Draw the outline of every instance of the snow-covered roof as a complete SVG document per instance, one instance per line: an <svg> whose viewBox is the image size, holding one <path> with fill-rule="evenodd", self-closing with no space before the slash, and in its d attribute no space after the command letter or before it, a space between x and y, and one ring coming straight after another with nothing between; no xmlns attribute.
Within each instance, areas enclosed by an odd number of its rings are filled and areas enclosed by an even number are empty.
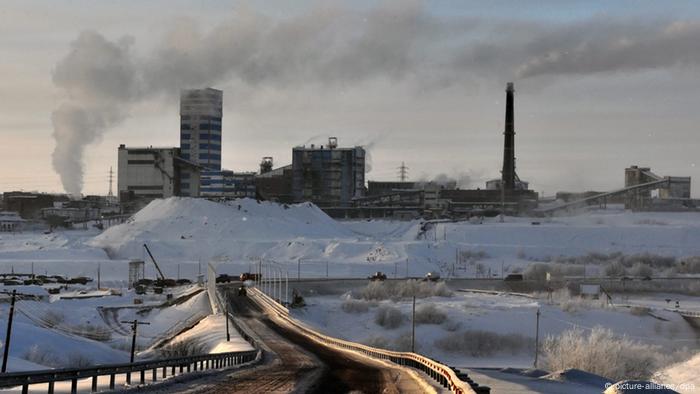
<svg viewBox="0 0 700 394"><path fill-rule="evenodd" d="M0 211L0 222L25 222L25 220L20 217L18 213L14 212L6 211Z"/></svg>

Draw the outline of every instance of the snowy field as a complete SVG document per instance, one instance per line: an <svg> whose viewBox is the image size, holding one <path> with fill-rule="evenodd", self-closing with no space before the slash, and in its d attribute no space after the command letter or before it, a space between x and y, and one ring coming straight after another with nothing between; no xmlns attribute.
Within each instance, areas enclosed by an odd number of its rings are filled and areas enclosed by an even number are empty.
<svg viewBox="0 0 700 394"><path fill-rule="evenodd" d="M662 268L652 267L654 275L685 275L668 267L700 255L700 213L634 213L616 209L589 212L578 216L541 219L506 217L425 226L423 222L374 220L334 221L312 204L281 205L247 199L223 204L198 199L174 198L154 201L125 223L100 232L96 229L0 234L0 272L96 277L99 266L103 286L122 294L80 299L47 298L53 302L21 301L10 366L14 370L62 366L83 362L118 362L127 359L128 327L118 321L140 318L154 323L143 327L139 342L145 358L154 355L153 344L182 330L184 323L201 320L208 312L208 303L200 292L175 305L163 306L165 296L149 295L143 300L149 312L140 312L133 306L135 295L125 289L129 259L146 260L146 277L155 278L155 270L142 246L147 243L167 277L194 279L211 263L219 273L237 274L253 270L259 260L275 261L295 279L299 269L302 278L364 278L379 270L391 277L421 277L428 272L438 272L444 279L469 278L499 278L513 272L524 272L535 263L570 262L593 253L604 254L605 262L585 266L586 275L601 275L611 261L646 254L654 261L670 258ZM616 335L628 337L672 351L681 348L698 349L697 333L673 310L667 299L680 301L684 309L699 310L698 292L686 289L682 295L665 288L664 293L613 293L615 307L583 302L559 294L556 298L462 292L466 285L451 287L451 293L420 298L418 307L436 309L438 322L417 325L417 350L457 366L502 367L531 367L533 363L536 310L540 309L540 338L576 327L587 331L598 325L608 328ZM391 347L405 347L411 306L407 299L376 299L358 311L344 305L351 295L323 294L307 298L308 306L294 315L327 333L362 342ZM223 345L218 338L208 338L207 330L222 323L212 316L182 335L197 335L208 351L245 348L246 344ZM489 332L482 342L513 343L508 351L483 349L473 355L469 350L469 334ZM394 329L378 325L376 316L381 308L397 308L400 318ZM75 330L86 327L111 333L109 339L100 341L75 335ZM4 335L7 302L0 309L0 335ZM96 283L69 290L76 293L95 291ZM51 349L48 356L31 353L36 347ZM54 327L37 317L52 315ZM77 356L58 349L77 349ZM23 285L21 291L42 292ZM193 287L179 290L184 293L198 291Z"/></svg>

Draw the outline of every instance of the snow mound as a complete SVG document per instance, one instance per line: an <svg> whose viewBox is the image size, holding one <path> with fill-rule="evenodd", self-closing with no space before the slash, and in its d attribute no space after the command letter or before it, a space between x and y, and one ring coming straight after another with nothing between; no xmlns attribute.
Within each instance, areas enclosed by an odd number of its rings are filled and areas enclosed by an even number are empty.
<svg viewBox="0 0 700 394"><path fill-rule="evenodd" d="M577 369L564 369L566 370L557 371L541 377L543 379L553 380L562 382L582 384L601 388L609 387L611 383L610 380L601 376Z"/></svg>
<svg viewBox="0 0 700 394"><path fill-rule="evenodd" d="M231 242L250 241L258 243L270 242L270 248L280 240L303 239L330 239L355 236L351 230L339 224L311 203L288 205L244 199L222 203L199 199L175 197L153 201L124 224L110 228L88 243L93 246L104 248L112 258L127 258L143 257L142 244L147 243L157 258L226 259L235 247Z"/></svg>

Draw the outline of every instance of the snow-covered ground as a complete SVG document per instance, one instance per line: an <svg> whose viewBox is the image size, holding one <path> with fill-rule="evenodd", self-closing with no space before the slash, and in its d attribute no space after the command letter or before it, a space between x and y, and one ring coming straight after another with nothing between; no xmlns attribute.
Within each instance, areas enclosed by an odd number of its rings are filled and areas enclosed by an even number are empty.
<svg viewBox="0 0 700 394"><path fill-rule="evenodd" d="M425 230L422 221L357 220L336 222L312 204L283 205L246 199L221 204L201 199L174 198L154 201L127 222L101 232L96 229L0 234L0 273L31 273L51 275L86 276L96 279L99 266L103 286L117 288L122 296L56 300L52 303L28 301L19 302L29 315L57 311L68 316L72 326L83 324L113 330L111 341L103 342L74 337L42 325L19 313L17 339L10 352L17 368L34 368L25 355L40 337L52 338L47 347L82 349L96 362L119 361L126 357L125 345L128 341L128 326L115 322L137 318L155 323L141 328L140 345L144 348L167 336L177 334L179 325L198 320L208 307L199 294L178 305L137 313L133 306L134 294L125 291L129 259L146 260L146 277L154 278L156 273L142 245L148 244L166 276L194 279L212 263L219 273L237 274L251 270L260 259L273 260L287 269L292 279L299 269L302 277L363 278L379 270L393 277L419 277L428 272L440 272L443 278L476 276L476 264L455 263L456 257L464 254L481 265L481 276L519 271L531 263L563 256L575 257L591 253L649 253L680 258L700 255L700 213L634 213L616 209L595 211L577 216L546 219L506 217L434 225ZM448 314L448 321L440 325L421 325L417 328L419 348L432 356L458 365L485 366L531 366L533 356L528 344L515 354L494 354L483 357L467 356L431 346L439 339L467 330L482 330L505 335L522 335L526 342L534 339L536 307L541 308L540 335L556 334L574 326L588 329L599 324L642 341L675 348L682 344L697 348L696 336L675 313L663 310L668 306L665 298L679 299L684 308L700 308L697 296L672 294L629 294L615 302L652 307L654 316L630 313L630 308L563 308L545 301L513 296L455 292L453 296L421 299L419 303L434 303ZM373 336L392 341L407 333L407 324L389 331L374 324L375 306L365 313L352 314L341 311L342 300L337 294L309 298L310 306L296 316L333 335L363 341ZM0 337L4 332L7 304L2 304L0 315ZM407 317L410 305L404 300L395 304ZM214 317L198 327L218 327ZM145 305L162 303L156 296L144 300ZM95 283L76 288L72 291L94 290Z"/></svg>
<svg viewBox="0 0 700 394"><path fill-rule="evenodd" d="M654 311L653 315L633 313L628 307L609 307L599 303L565 304L564 309L560 303L550 303L545 299L537 299L505 294L497 295L456 291L449 297L430 297L417 299L417 310L429 303L446 315L447 319L439 324L418 324L416 328L416 347L421 353L460 367L512 367L527 368L533 365L536 328L536 311L540 310L540 338L557 335L566 330L574 328L589 330L596 326L608 327L616 336L626 336L644 343L660 346L668 351L684 347L700 349L700 335L689 326L678 313L662 310ZM400 338L410 337L411 329L412 301L408 299L388 300L370 303L366 312L344 311L343 304L350 295L346 294L342 296L326 295L306 298L307 307L292 310L294 316L327 334L362 343L385 343L390 346L401 345ZM471 333L477 331L485 331L516 339L523 344L515 353L507 349L491 352L485 349L484 354L474 355L472 349L459 349L458 345L450 346L464 333ZM398 307L402 315L401 324L395 328L385 328L376 323L376 317L382 306Z"/></svg>

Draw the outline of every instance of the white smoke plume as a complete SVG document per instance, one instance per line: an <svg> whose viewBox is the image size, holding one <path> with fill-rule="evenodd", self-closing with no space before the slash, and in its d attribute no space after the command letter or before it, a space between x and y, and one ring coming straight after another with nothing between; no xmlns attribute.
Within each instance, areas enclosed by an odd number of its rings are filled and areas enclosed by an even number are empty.
<svg viewBox="0 0 700 394"><path fill-rule="evenodd" d="M325 3L296 16L279 20L242 7L238 8L227 21L208 30L198 28L196 22L184 19L174 24L160 44L138 57L131 49L134 40L127 38L112 41L95 32L82 32L71 45L69 53L56 66L52 80L66 97L52 115L56 145L52 163L68 193L78 195L82 191L83 157L86 146L100 140L102 134L125 119L133 102L165 95L175 97L182 88L197 88L230 82L250 92L266 90L293 91L301 87L331 91L381 80L413 84L418 92L456 87L463 89L476 77L499 80L498 86L516 76L521 78L570 73L594 73L700 64L700 24L693 22L663 21L621 22L600 17L577 25L546 26L522 23L482 21L468 18L433 15L421 1L402 1L381 4L371 9L356 10Z"/></svg>

